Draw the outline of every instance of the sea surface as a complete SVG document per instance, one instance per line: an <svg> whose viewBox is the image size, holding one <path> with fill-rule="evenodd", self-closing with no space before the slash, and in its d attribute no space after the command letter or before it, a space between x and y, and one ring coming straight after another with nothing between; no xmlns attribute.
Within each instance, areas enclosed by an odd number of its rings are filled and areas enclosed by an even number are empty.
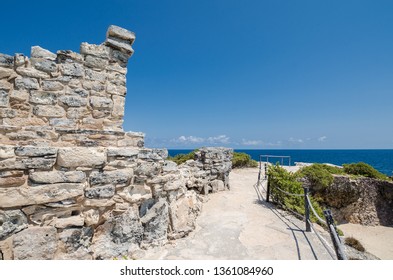
<svg viewBox="0 0 393 280"><path fill-rule="evenodd" d="M393 176L393 149L388 149L352 150L257 150L235 149L236 152L243 152L248 154L255 160L259 161L261 155L289 156L290 158L291 165L295 165L295 162L318 163L329 163L339 165L349 163L364 162L372 166L379 171L389 176ZM289 158L276 158L270 157L269 162L274 163L279 162L285 165L289 165ZM183 154L191 152L193 150L187 150L169 149L168 151L170 156L174 156L181 153ZM261 160L266 162L266 156Z"/></svg>

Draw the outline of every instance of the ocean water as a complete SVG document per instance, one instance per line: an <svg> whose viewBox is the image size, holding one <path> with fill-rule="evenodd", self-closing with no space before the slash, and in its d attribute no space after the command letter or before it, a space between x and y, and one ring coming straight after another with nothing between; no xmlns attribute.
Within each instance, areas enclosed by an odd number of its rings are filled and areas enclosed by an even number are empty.
<svg viewBox="0 0 393 280"><path fill-rule="evenodd" d="M235 149L236 152L243 152L248 154L255 160L259 161L260 154L261 155L290 156L291 164L292 166L296 162L319 163L329 163L339 165L349 163L364 162L372 166L379 171L389 176L393 176L393 150L374 149L372 150L249 150ZM170 149L168 150L170 157L180 153L187 153L193 150L182 150ZM275 163L278 161L281 163L281 158L270 158L268 162ZM286 165L288 165L288 160L286 157L283 162ZM265 157L262 161L266 161Z"/></svg>

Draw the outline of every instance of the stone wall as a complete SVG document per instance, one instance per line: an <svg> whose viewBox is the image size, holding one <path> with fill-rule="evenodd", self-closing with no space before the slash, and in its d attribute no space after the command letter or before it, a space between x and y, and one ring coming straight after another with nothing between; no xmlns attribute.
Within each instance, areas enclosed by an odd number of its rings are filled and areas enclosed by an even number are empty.
<svg viewBox="0 0 393 280"><path fill-rule="evenodd" d="M172 239L183 237L194 229L196 218L202 206L201 194L229 189L228 177L231 167L232 150L223 148L201 148L194 159L180 166L167 160L167 149L145 149L143 133L124 132L122 128L126 89L125 78L127 61L133 52L131 46L135 38L133 33L112 25L108 30L106 42L100 45L81 44L81 55L70 51L58 51L56 55L39 47L32 47L31 58L18 54L12 57L0 54L0 247L0 258L9 259L108 259L125 256L135 257L141 248L161 245Z"/></svg>

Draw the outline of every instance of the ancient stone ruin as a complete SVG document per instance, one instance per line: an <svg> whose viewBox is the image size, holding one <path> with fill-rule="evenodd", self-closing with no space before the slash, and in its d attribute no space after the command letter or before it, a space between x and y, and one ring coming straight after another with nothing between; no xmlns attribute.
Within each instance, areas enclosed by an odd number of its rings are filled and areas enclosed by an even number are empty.
<svg viewBox="0 0 393 280"><path fill-rule="evenodd" d="M228 177L231 167L232 150L223 148L202 148L196 154L195 159L178 166L173 162L166 160L168 154L166 149L149 149L144 147L144 133L124 132L122 126L126 92L126 76L128 60L133 53L132 45L135 39L135 34L117 26L110 26L104 43L99 45L81 43L80 54L70 51L59 51L55 54L38 46L32 47L30 58L22 54L11 56L0 53L0 259L109 259L117 257L132 256L142 248L163 244L169 240L187 235L195 227L195 219L201 209L201 195L229 189Z"/></svg>

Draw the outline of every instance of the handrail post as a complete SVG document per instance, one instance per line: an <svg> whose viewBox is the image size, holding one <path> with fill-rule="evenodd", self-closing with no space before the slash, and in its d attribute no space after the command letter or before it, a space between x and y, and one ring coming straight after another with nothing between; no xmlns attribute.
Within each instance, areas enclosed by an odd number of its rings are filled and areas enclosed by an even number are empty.
<svg viewBox="0 0 393 280"><path fill-rule="evenodd" d="M270 196L270 175L268 175L267 178L267 188L266 193L267 191L266 197L266 201L269 202Z"/></svg>
<svg viewBox="0 0 393 280"><path fill-rule="evenodd" d="M305 220L306 230L307 232L311 232L310 217L310 205L309 205L307 197L309 192L309 188L308 187L304 187L304 195L305 213Z"/></svg>
<svg viewBox="0 0 393 280"><path fill-rule="evenodd" d="M323 211L326 221L331 237L338 260L347 260L347 258L345 254L344 249L342 245L340 237L338 235L336 227L334 223L334 222L331 211L327 209Z"/></svg>

